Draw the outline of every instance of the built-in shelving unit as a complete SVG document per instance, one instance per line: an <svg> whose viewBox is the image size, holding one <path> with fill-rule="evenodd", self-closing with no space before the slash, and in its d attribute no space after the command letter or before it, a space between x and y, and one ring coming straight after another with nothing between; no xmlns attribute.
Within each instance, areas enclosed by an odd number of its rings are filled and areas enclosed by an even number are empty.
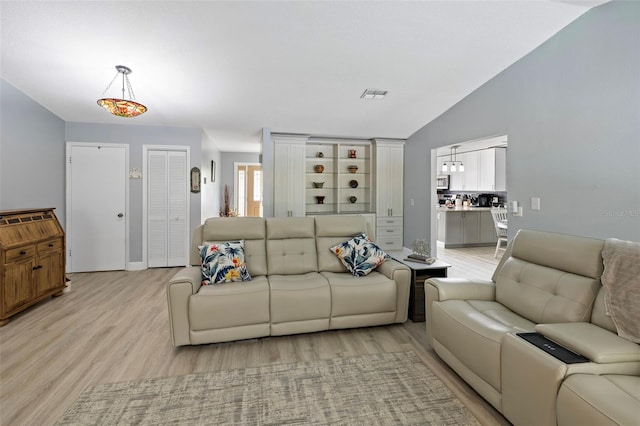
<svg viewBox="0 0 640 426"><path fill-rule="evenodd" d="M372 211L371 200L371 143L355 143L331 141L310 141L306 146L305 183L305 209L307 215L347 213L367 213Z"/></svg>

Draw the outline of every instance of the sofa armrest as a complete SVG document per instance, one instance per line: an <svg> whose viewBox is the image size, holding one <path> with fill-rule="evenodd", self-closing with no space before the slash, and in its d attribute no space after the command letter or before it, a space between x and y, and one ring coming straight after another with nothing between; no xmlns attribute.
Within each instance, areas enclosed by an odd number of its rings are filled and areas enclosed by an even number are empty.
<svg viewBox="0 0 640 426"><path fill-rule="evenodd" d="M441 301L450 299L461 300L484 300L491 301L495 300L495 283L489 280L473 280L457 278L430 278L425 283L425 294L430 296L433 300ZM426 286L430 286L428 292Z"/></svg>
<svg viewBox="0 0 640 426"><path fill-rule="evenodd" d="M179 270L170 280L167 286L167 297L169 317L169 324L173 346L190 345L190 332L188 311L189 299L191 295L196 294L201 285L201 268L197 266L191 266Z"/></svg>
<svg viewBox="0 0 640 426"><path fill-rule="evenodd" d="M489 280L473 280L457 278L431 278L426 280L424 285L425 299L426 327L427 341L432 348L433 346L432 322L431 315L432 312L431 305L434 301L441 301L450 299L461 300L484 300L493 301L495 298L495 283Z"/></svg>
<svg viewBox="0 0 640 426"><path fill-rule="evenodd" d="M574 352L584 356L593 362L600 364L631 362L640 362L640 346L592 323L580 322L570 323L542 324L536 325L535 330L549 339Z"/></svg>
<svg viewBox="0 0 640 426"><path fill-rule="evenodd" d="M410 294L411 274L411 270L405 265L393 259L388 259L376 268L376 271L395 281L397 288L396 313L395 323L406 322L408 317L408 306Z"/></svg>

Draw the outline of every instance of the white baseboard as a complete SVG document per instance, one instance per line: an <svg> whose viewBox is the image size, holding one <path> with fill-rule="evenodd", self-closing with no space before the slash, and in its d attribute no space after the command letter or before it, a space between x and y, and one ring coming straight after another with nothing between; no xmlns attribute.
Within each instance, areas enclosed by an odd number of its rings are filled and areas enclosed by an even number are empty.
<svg viewBox="0 0 640 426"><path fill-rule="evenodd" d="M144 262L128 262L126 266L126 270L129 271L136 271L143 270L147 269L147 268Z"/></svg>

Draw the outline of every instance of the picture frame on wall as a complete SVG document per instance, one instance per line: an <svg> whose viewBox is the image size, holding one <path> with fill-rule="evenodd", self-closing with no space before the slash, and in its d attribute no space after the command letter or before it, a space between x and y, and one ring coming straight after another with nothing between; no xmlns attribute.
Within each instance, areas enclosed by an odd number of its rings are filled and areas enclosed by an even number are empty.
<svg viewBox="0 0 640 426"><path fill-rule="evenodd" d="M194 166L191 170L191 192L194 193L199 193L200 191L200 180L201 178L200 169Z"/></svg>
<svg viewBox="0 0 640 426"><path fill-rule="evenodd" d="M210 179L212 183L215 182L216 163L214 160L213 160L211 160L211 177Z"/></svg>

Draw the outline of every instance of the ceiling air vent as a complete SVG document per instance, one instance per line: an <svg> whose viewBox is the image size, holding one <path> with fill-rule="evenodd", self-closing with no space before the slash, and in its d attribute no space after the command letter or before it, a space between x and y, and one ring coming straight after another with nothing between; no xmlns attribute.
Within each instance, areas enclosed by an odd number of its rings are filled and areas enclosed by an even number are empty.
<svg viewBox="0 0 640 426"><path fill-rule="evenodd" d="M389 92L384 90L366 89L362 94L360 98L362 99L369 100L382 100L387 94Z"/></svg>

